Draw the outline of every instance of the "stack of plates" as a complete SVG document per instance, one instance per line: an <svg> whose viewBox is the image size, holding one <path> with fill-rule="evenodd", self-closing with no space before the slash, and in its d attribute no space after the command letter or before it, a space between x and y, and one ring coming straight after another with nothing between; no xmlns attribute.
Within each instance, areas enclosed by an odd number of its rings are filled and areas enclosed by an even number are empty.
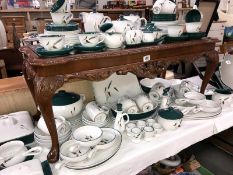
<svg viewBox="0 0 233 175"><path fill-rule="evenodd" d="M96 122L92 121L84 109L82 116L82 121L84 125L90 125L100 127L104 127L108 125L110 122L111 124L110 118L111 117L107 116L106 120L102 122Z"/></svg>
<svg viewBox="0 0 233 175"><path fill-rule="evenodd" d="M152 19L152 21L175 21L176 19L176 14L153 14Z"/></svg>
<svg viewBox="0 0 233 175"><path fill-rule="evenodd" d="M154 23L155 26L160 29L164 31L164 32L168 32L167 31L168 26L175 25L179 24L178 23L178 21L152 21L150 22Z"/></svg>
<svg viewBox="0 0 233 175"><path fill-rule="evenodd" d="M47 134L42 131L36 126L34 130L34 139L35 143L36 143L41 146L44 147L51 148L52 143L51 138L51 136ZM59 134L58 132L58 137L59 143L60 145L65 142L69 140L71 136L72 130L71 126L69 122L64 123L66 124L66 130L63 134Z"/></svg>

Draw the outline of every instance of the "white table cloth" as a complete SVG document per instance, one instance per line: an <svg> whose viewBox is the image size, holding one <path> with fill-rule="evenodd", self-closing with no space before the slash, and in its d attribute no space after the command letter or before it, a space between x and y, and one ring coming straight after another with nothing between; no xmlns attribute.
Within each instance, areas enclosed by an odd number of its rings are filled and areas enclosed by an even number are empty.
<svg viewBox="0 0 233 175"><path fill-rule="evenodd" d="M54 172L54 174L61 175L122 175L134 175L136 174L148 166L161 160L169 157L176 154L189 146L209 137L230 127L233 126L233 108L231 109L224 109L220 115L215 118L210 119L206 120L195 120L183 121L183 122L180 128L174 131L165 131L158 136L154 138L151 142L142 141L138 144L132 143L124 133L122 144L120 150L109 160L103 164L97 167L89 169L83 170L71 170L64 167L58 172ZM200 82L199 78L195 77L195 82Z"/></svg>

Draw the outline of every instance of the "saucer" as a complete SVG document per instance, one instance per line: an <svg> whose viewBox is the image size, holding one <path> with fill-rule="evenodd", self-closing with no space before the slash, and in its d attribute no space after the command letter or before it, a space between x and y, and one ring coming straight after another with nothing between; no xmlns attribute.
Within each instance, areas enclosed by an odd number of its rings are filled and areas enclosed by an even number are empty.
<svg viewBox="0 0 233 175"><path fill-rule="evenodd" d="M162 44L166 36L163 36L158 39L156 39L152 42L143 42L144 47L145 46L149 45L153 45Z"/></svg>
<svg viewBox="0 0 233 175"><path fill-rule="evenodd" d="M189 40L201 39L203 36L204 38L206 33L204 32L190 33L186 33L188 32L184 33L183 34L183 35L187 35Z"/></svg>
<svg viewBox="0 0 233 175"><path fill-rule="evenodd" d="M177 37L173 37L167 36L165 37L165 41L163 42L167 43L171 43L181 41L186 41L190 38L186 35L182 34L181 36Z"/></svg>
<svg viewBox="0 0 233 175"><path fill-rule="evenodd" d="M101 44L98 44L94 47L86 47L80 44L77 44L73 46L75 50L79 51L80 52L92 52L103 51L107 48L106 47L104 43L99 43Z"/></svg>
<svg viewBox="0 0 233 175"><path fill-rule="evenodd" d="M135 48L143 46L143 44L142 43L136 44L127 44L126 42L125 47L128 48Z"/></svg>
<svg viewBox="0 0 233 175"><path fill-rule="evenodd" d="M73 49L73 47L71 46L67 47L64 47L63 49L56 51L48 51L46 50L42 47L37 48L36 51L39 56L44 57L55 57L60 56L69 55L70 53Z"/></svg>
<svg viewBox="0 0 233 175"><path fill-rule="evenodd" d="M56 32L54 31L61 32L74 31L79 30L78 23L71 22L68 24L59 24L49 23L45 25L45 30L47 31L51 31Z"/></svg>

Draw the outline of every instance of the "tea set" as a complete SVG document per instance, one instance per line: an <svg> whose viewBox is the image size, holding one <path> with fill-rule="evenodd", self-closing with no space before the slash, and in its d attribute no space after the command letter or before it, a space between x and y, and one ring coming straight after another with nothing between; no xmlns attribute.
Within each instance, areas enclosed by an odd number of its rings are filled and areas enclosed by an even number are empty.
<svg viewBox="0 0 233 175"><path fill-rule="evenodd" d="M147 22L147 20L137 15L120 15L118 20L111 20L111 18L101 13L94 11L89 13L85 12L80 12L80 17L84 25L84 32L81 33L77 23L71 22L73 15L70 11L69 5L70 4L63 0L58 0L51 9L51 15L53 23L46 24L45 34L40 34L38 38L42 48L37 48L37 53L41 56L61 56L78 52L80 53L105 51L107 49L121 49L127 47L129 48L134 47L139 47L145 45L155 45L163 43L165 40L165 43L178 41L182 41L190 39L200 39L205 35L200 31L203 16L196 6L186 14L186 25L180 24L176 21L176 3L171 0L159 0L155 2L152 9L154 14L151 23Z"/></svg>

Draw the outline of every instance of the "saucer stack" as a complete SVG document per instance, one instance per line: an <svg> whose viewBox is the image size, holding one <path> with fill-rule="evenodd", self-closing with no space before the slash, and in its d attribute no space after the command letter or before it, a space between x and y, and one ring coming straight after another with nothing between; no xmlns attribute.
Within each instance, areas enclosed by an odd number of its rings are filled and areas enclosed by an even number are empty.
<svg viewBox="0 0 233 175"><path fill-rule="evenodd" d="M51 136L47 134L42 131L36 126L34 130L34 139L35 143L36 143L41 146L44 147L51 148L52 143L51 138ZM66 131L61 134L58 133L58 137L59 143L60 145L65 142L69 140L71 136L72 132L71 124L68 122L65 123L66 127L65 126L66 130Z"/></svg>
<svg viewBox="0 0 233 175"><path fill-rule="evenodd" d="M77 44L81 43L79 42L78 33L80 33L80 29L77 23L70 22L69 24L58 24L50 23L46 24L45 28L45 32L44 33L48 35L64 35L65 37L65 44L68 45L72 46L76 44Z"/></svg>
<svg viewBox="0 0 233 175"><path fill-rule="evenodd" d="M158 0L154 3L153 8L153 13L152 17L151 22L155 24L155 26L164 31L165 32L167 32L167 26L175 25L177 24L176 17L176 5L173 1L167 0Z"/></svg>

